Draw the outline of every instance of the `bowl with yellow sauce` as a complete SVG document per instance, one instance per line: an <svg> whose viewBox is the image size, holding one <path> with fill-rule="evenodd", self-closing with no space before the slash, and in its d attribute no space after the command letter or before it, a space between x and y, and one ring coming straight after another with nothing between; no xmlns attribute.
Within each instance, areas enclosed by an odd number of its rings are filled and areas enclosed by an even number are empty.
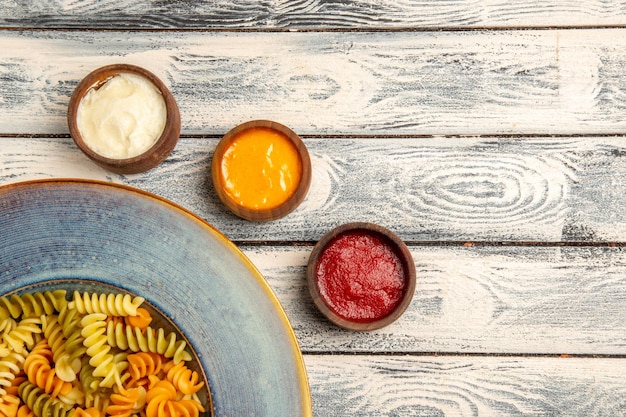
<svg viewBox="0 0 626 417"><path fill-rule="evenodd" d="M218 197L234 214L251 221L271 221L285 216L297 208L307 194L311 181L311 163L307 148L301 139L294 131L282 124L268 120L252 120L239 125L228 132L218 143L213 156L211 170L213 183Z"/></svg>
<svg viewBox="0 0 626 417"><path fill-rule="evenodd" d="M167 87L156 75L141 67L125 64L115 64L98 68L87 75L76 87L70 99L68 110L68 125L72 138L81 151L97 164L104 168L117 173L128 174L140 173L155 167L166 159L176 146L180 133L180 115L176 101Z"/></svg>

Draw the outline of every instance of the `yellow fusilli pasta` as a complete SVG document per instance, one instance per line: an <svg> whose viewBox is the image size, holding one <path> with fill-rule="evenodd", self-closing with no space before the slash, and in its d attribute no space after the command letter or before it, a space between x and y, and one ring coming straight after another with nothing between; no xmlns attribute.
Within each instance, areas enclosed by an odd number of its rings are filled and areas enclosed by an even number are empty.
<svg viewBox="0 0 626 417"><path fill-rule="evenodd" d="M137 309L145 300L141 297L132 297L128 294L90 294L86 292L81 296L79 292L75 291L73 301L69 302L70 308L74 308L82 314L103 313L109 316L133 316L137 314Z"/></svg>
<svg viewBox="0 0 626 417"><path fill-rule="evenodd" d="M52 314L59 311L67 304L66 295L66 291L61 290L49 291L44 292L28 293L21 295L15 295L0 297L0 321L10 317L17 318L21 316L22 318L39 317L43 314Z"/></svg>
<svg viewBox="0 0 626 417"><path fill-rule="evenodd" d="M0 396L6 394L8 389L13 383L13 381L22 370L25 359L25 356L17 352L13 351L1 359L0 360Z"/></svg>
<svg viewBox="0 0 626 417"><path fill-rule="evenodd" d="M32 348L35 342L34 335L41 333L41 322L40 318L27 318L18 322L17 326L11 331L4 336L3 341L12 350L16 352L21 353L28 349Z"/></svg>
<svg viewBox="0 0 626 417"><path fill-rule="evenodd" d="M112 387L114 383L121 384L121 380L119 370L119 364L115 362L115 357L110 352L112 348L107 342L106 331L106 321L107 315L103 313L94 313L85 315L81 321L82 330L81 334L84 338L83 344L87 348L86 353L91 358L89 362L94 368L93 375L102 379L99 386L108 387Z"/></svg>

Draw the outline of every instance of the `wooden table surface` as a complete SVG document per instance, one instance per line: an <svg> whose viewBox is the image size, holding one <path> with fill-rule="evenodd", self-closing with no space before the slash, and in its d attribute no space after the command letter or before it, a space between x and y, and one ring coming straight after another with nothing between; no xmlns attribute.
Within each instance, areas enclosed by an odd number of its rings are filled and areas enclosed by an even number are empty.
<svg viewBox="0 0 626 417"><path fill-rule="evenodd" d="M233 240L261 271L285 308L305 357L315 416L626 416L626 210L626 1L586 0L323 1L319 0L58 1L54 2L0 0L0 185L39 178L78 177L125 184L158 194L195 212ZM137 175L117 175L97 167L80 152L69 136L66 119L69 97L80 80L94 68L113 63L137 64L157 74L172 91L181 110L182 136L172 155L156 169ZM410 246L419 278L413 302L401 320L381 330L363 333L344 331L327 322L315 309L306 289L305 268L312 246L329 229L350 221L371 221L393 230ZM233 216L217 199L208 171L214 148L223 134L241 122L261 118L282 122L301 135L311 154L314 178L303 205L285 218L268 223L252 223Z"/></svg>

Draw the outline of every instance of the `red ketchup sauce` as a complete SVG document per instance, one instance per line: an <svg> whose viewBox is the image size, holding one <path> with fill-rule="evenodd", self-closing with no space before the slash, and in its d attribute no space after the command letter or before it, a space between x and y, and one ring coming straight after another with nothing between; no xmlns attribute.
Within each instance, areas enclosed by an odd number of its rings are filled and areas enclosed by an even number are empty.
<svg viewBox="0 0 626 417"><path fill-rule="evenodd" d="M347 231L332 239L319 256L316 274L318 290L321 297L334 313L344 319L355 322L364 323L371 322L384 318L396 308L403 297L406 285L404 264L394 249L382 236L365 231Z"/></svg>

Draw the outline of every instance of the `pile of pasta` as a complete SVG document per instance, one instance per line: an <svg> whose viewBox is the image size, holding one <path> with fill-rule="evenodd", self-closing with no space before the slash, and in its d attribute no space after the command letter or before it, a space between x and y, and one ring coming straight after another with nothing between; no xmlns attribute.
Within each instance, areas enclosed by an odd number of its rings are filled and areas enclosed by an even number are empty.
<svg viewBox="0 0 626 417"><path fill-rule="evenodd" d="M155 417L197 416L206 411L199 398L199 393L204 384L199 375L188 367L192 357L186 349L186 342L172 332L166 334L163 328L153 328L150 312L142 307L144 299L126 294L82 293L74 292L68 300L66 290L55 290L0 297L0 417L77 417L132 416Z"/></svg>

